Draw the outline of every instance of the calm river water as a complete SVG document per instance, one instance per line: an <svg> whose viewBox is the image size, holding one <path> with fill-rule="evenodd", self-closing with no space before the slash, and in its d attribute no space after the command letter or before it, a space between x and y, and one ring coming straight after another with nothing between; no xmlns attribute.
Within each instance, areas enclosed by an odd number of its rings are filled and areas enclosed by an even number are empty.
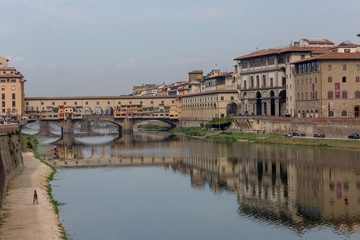
<svg viewBox="0 0 360 240"><path fill-rule="evenodd" d="M325 239L360 239L360 152L311 148L241 143L224 144L214 143L158 133L123 134L120 138L115 135L67 138L55 143L51 138L39 138L41 143L39 150L42 156L57 167L58 171L52 184L54 198L60 202L60 218L70 239L122 239L126 240L157 239L198 239ZM59 152L54 154L48 152L51 145L56 145Z"/></svg>

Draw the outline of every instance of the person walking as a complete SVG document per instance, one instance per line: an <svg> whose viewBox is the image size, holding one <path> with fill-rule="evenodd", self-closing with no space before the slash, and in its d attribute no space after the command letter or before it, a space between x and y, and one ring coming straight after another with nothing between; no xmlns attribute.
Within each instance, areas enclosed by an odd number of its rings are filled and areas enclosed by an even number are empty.
<svg viewBox="0 0 360 240"><path fill-rule="evenodd" d="M34 188L33 204L38 204L38 199L37 192Z"/></svg>

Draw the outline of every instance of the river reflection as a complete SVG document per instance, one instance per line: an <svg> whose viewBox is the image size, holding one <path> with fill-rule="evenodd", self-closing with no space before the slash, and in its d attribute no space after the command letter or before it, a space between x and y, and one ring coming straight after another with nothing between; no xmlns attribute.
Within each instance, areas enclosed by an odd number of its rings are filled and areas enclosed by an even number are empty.
<svg viewBox="0 0 360 240"><path fill-rule="evenodd" d="M260 226L269 225L280 229L284 227L291 230L296 238L303 238L303 233L312 229L325 232L331 228L334 235L319 235L320 239L325 236L329 239L344 238L359 238L360 210L360 152L312 148L241 143L224 144L188 139L168 134L134 133L135 134L108 135L100 145L96 138L87 137L64 139L54 143L59 151L55 154L47 152L43 149L42 156L55 166L63 168L105 166L160 166L189 177L192 188L199 190L209 188L215 195L230 194L236 196L237 205L234 209L240 218L249 219ZM281 234L279 229L279 240Z"/></svg>

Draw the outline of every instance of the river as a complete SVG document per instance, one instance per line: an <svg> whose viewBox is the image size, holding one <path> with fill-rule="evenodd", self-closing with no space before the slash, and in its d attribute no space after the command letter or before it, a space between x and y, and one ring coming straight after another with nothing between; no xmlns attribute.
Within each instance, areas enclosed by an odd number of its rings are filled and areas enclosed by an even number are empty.
<svg viewBox="0 0 360 240"><path fill-rule="evenodd" d="M59 202L60 217L69 239L168 239L348 239L360 239L360 152L347 150L335 150L306 147L281 146L261 144L238 143L224 144L186 138L165 133L136 132L132 134L108 134L101 136L83 136L63 139L59 142L52 138L40 137L39 151L42 157L58 168L52 185L54 198ZM48 151L53 144L58 150L55 154Z"/></svg>

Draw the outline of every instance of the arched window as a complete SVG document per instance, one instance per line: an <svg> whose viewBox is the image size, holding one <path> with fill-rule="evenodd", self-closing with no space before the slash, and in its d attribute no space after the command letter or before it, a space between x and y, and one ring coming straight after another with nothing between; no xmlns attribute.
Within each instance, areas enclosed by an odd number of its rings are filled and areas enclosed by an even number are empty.
<svg viewBox="0 0 360 240"><path fill-rule="evenodd" d="M258 74L256 77L256 87L259 88L260 88L260 82Z"/></svg>
<svg viewBox="0 0 360 240"><path fill-rule="evenodd" d="M343 91L342 93L342 97L343 99L347 99L347 91Z"/></svg>
<svg viewBox="0 0 360 240"><path fill-rule="evenodd" d="M329 111L329 117L333 117L334 116L334 112L333 111Z"/></svg>
<svg viewBox="0 0 360 240"><path fill-rule="evenodd" d="M263 80L263 87L266 87L266 79L265 75L262 76Z"/></svg>
<svg viewBox="0 0 360 240"><path fill-rule="evenodd" d="M328 77L328 82L332 82L332 77Z"/></svg>
<svg viewBox="0 0 360 240"><path fill-rule="evenodd" d="M341 114L341 116L346 117L347 115L347 111L342 111Z"/></svg>
<svg viewBox="0 0 360 240"><path fill-rule="evenodd" d="M343 77L342 80L343 83L347 82L346 81L346 77Z"/></svg>
<svg viewBox="0 0 360 240"><path fill-rule="evenodd" d="M250 79L250 87L253 88L254 88L254 83L253 76L251 76Z"/></svg>
<svg viewBox="0 0 360 240"><path fill-rule="evenodd" d="M355 94L355 98L360 98L360 91L356 91Z"/></svg>
<svg viewBox="0 0 360 240"><path fill-rule="evenodd" d="M333 93L334 92L330 91L328 93L328 99L333 99Z"/></svg>

